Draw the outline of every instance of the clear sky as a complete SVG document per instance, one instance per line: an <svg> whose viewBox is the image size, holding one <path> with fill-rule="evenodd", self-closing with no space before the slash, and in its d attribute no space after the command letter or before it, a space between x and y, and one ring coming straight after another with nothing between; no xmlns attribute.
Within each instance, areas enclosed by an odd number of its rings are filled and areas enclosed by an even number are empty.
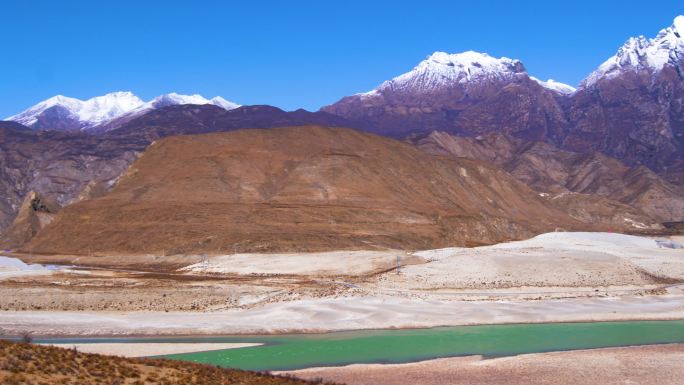
<svg viewBox="0 0 684 385"><path fill-rule="evenodd" d="M13 114L53 95L60 94L83 99L119 90L129 90L146 100L166 92L199 93L207 97L219 95L241 104L270 104L289 110L301 107L315 110L346 95L370 90L383 81L407 71L434 51L457 52L475 50L522 60L531 75L544 79L551 78L574 85L616 51L628 37L642 34L650 38L671 24L676 15L684 13L684 0L620 1L599 0L555 1L355 1L351 0L287 1L78 1L0 0L0 50L0 118Z"/></svg>

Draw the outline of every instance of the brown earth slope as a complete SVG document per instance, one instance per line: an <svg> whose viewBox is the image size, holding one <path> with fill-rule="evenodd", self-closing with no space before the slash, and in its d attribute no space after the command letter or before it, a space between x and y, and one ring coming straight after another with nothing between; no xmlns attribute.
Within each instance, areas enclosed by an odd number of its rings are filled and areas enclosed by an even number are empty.
<svg viewBox="0 0 684 385"><path fill-rule="evenodd" d="M526 237L562 226L566 228L586 227L552 206L537 194L502 170L477 161L447 159L426 154L408 144L349 129L305 126L266 130L250 130L166 138L154 144L135 162L109 194L67 207L30 243L34 253L81 254L93 253L182 254L245 251L303 251L381 248L422 249L458 245L473 245Z"/></svg>
<svg viewBox="0 0 684 385"><path fill-rule="evenodd" d="M203 105L181 105L162 108L126 122L115 130L98 136L79 132L35 131L12 121L0 121L0 236L9 227L30 192L35 192L63 207L84 198L90 198L105 193L146 147L155 140L166 136L236 130L240 128L263 128L311 124L334 126L342 125L343 118L319 112L313 113L302 110L287 112L271 106L245 106L229 111L215 106ZM15 247L16 242L12 241L0 247Z"/></svg>
<svg viewBox="0 0 684 385"><path fill-rule="evenodd" d="M498 165L535 190L549 195L555 204L569 212L594 212L584 216L601 217L600 222L609 223L614 215L614 222L624 222L624 218L646 223L650 222L678 221L684 219L684 189L671 184L644 166L629 167L617 159L598 153L579 153L563 150L548 143L528 141L499 133L470 137L459 137L443 132L433 132L428 135L410 139L414 144L427 153L481 160Z"/></svg>

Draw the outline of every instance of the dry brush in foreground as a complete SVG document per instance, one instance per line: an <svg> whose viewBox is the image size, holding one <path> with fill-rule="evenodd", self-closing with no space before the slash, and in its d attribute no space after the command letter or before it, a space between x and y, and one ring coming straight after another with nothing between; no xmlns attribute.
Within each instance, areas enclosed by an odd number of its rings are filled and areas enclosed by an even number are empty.
<svg viewBox="0 0 684 385"><path fill-rule="evenodd" d="M11 342L0 340L0 384L11 385L138 385L207 385L292 385L321 384L321 381L307 381L261 373L221 368L213 366L187 362L159 359L136 359L83 353L70 349Z"/></svg>

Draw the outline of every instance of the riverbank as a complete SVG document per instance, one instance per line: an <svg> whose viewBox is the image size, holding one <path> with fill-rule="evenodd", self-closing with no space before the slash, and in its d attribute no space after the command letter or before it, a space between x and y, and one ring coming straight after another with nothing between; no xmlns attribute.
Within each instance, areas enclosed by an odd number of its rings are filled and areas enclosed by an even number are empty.
<svg viewBox="0 0 684 385"><path fill-rule="evenodd" d="M0 334L20 334L89 336L106 335L192 335L315 332L367 329L405 328L481 324L684 319L684 250L663 247L653 239L612 233L557 233L543 234L527 240L473 248L453 248L408 252L396 250L283 254L244 254L209 256L204 260L188 259L188 265L171 272L158 272L77 267L40 274L0 278Z"/></svg>
<svg viewBox="0 0 684 385"><path fill-rule="evenodd" d="M625 320L667 320L684 319L684 294L667 294L669 295L576 298L532 301L435 301L411 298L383 297L358 297L291 301L274 303L256 307L208 312L88 312L22 311L3 311L0 320L0 328L5 335L18 334L28 331L36 335L52 336L193 335L303 333L367 329L426 328L435 326L522 323L614 321Z"/></svg>
<svg viewBox="0 0 684 385"><path fill-rule="evenodd" d="M680 385L684 376L684 344L661 345L612 348L529 354L491 359L484 359L480 356L445 358L405 364L358 364L341 367L314 368L285 372L279 372L305 379L318 379L341 382L350 385L402 385L406 384L423 385L464 385L469 384L508 385L527 385L531 384L560 385L592 384L611 385L637 384L642 385Z"/></svg>

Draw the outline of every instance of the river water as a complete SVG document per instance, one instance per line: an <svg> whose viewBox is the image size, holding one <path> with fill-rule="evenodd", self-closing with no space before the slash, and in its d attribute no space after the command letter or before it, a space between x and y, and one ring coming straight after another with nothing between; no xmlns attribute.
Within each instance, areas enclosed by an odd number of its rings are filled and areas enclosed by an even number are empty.
<svg viewBox="0 0 684 385"><path fill-rule="evenodd" d="M542 352L636 345L671 343L684 343L684 321L629 321L622 322L519 324L445 327L427 329L371 330L313 334L157 338L80 338L40 340L36 342L71 343L125 342L133 343L168 342L259 342L265 345L255 347L170 355L164 357L251 370L286 370L320 366L336 366L357 363L403 363L435 358L471 355L482 355L486 357L495 357Z"/></svg>

